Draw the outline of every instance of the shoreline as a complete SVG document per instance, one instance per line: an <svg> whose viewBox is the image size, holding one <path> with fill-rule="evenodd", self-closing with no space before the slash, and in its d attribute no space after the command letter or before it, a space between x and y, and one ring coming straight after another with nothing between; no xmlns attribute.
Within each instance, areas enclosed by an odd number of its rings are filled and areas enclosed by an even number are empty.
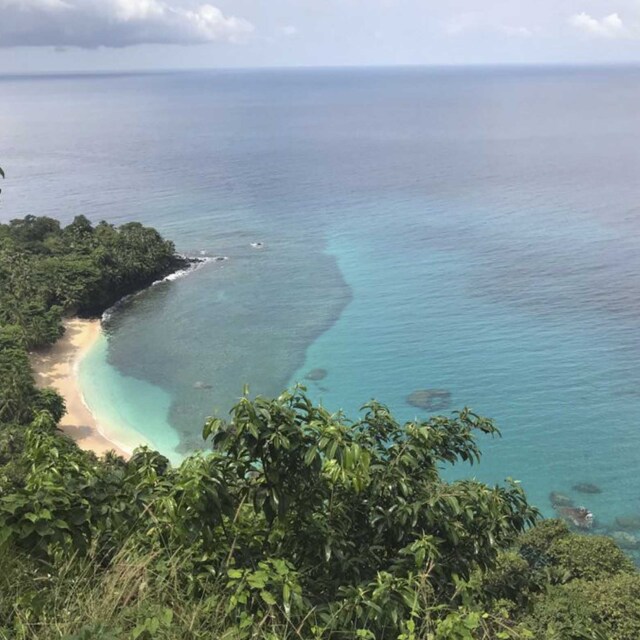
<svg viewBox="0 0 640 640"><path fill-rule="evenodd" d="M109 439L101 432L95 417L85 403L78 376L79 363L95 344L101 335L101 321L97 319L88 319L72 318L64 321L65 333L51 347L30 353L31 364L36 384L39 388L50 387L59 392L64 399L67 411L59 423L61 431L75 441L80 448L92 451L100 456L109 451L114 451L127 460L131 454Z"/></svg>
<svg viewBox="0 0 640 640"><path fill-rule="evenodd" d="M38 388L53 387L65 400L66 412L57 427L75 442L81 449L91 451L100 457L111 450L128 460L136 447L144 445L154 448L141 434L136 434L135 442L123 444L121 439L105 433L92 411L87 405L81 388L79 376L79 364L103 335L102 324L109 319L111 314L125 304L134 296L157 284L185 276L207 263L227 260L227 256L199 257L192 257L175 254L180 262L170 271L152 282L146 287L122 297L102 313L101 318L92 318L88 319L75 317L63 320L65 332L52 346L32 351L29 356L35 383Z"/></svg>

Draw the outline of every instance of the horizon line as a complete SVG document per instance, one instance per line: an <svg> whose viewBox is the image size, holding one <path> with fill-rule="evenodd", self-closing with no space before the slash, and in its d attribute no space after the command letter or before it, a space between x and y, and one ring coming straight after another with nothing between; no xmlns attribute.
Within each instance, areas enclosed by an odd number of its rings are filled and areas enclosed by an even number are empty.
<svg viewBox="0 0 640 640"><path fill-rule="evenodd" d="M82 69L56 70L0 71L0 78L97 76L171 74L177 73L210 72L238 73L290 71L316 71L419 70L516 69L621 69L640 68L640 61L586 62L516 62L440 63L391 64L335 65L285 65L202 67L184 67L113 69L98 69L94 70Z"/></svg>

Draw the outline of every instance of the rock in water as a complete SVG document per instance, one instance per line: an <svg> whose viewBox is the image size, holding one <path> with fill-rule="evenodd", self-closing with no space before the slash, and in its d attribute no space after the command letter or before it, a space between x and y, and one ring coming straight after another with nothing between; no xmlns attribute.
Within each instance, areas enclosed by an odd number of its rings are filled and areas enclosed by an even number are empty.
<svg viewBox="0 0 640 640"><path fill-rule="evenodd" d="M559 492L554 491L549 494L549 499L553 507L573 507L573 501L570 497L563 494Z"/></svg>
<svg viewBox="0 0 640 640"><path fill-rule="evenodd" d="M196 389L204 390L208 389L212 389L212 385L204 382L202 381L198 381L194 383L193 387Z"/></svg>
<svg viewBox="0 0 640 640"><path fill-rule="evenodd" d="M589 510L584 507L559 507L558 505L555 509L559 516L570 524L579 529L590 530L593 526L593 515Z"/></svg>
<svg viewBox="0 0 640 640"><path fill-rule="evenodd" d="M626 532L622 531L615 531L610 535L621 549L632 550L638 549L640 546L640 540L634 536Z"/></svg>
<svg viewBox="0 0 640 640"><path fill-rule="evenodd" d="M319 381L324 379L327 375L327 370L321 368L313 369L306 374L305 379L312 381Z"/></svg>
<svg viewBox="0 0 640 640"><path fill-rule="evenodd" d="M620 529L631 530L640 530L640 515L634 514L624 516L620 516L615 518L615 523Z"/></svg>
<svg viewBox="0 0 640 640"><path fill-rule="evenodd" d="M412 393L406 398L406 402L410 405L428 411L440 411L446 409L450 406L451 398L451 393L443 389L424 389L417 390Z"/></svg>
<svg viewBox="0 0 640 640"><path fill-rule="evenodd" d="M589 494L598 494L602 492L600 488L596 485L591 483L577 483L579 484L573 485L572 489L578 492Z"/></svg>

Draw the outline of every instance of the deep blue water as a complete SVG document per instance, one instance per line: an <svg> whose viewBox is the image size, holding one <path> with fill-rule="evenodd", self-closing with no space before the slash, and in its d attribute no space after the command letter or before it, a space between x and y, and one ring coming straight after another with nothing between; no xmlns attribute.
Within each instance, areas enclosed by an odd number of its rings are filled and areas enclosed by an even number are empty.
<svg viewBox="0 0 640 640"><path fill-rule="evenodd" d="M425 414L407 404L405 396L417 389L446 389L452 394L451 410L465 405L496 419L504 437L481 441L485 456L480 467L461 471L491 482L519 478L533 500L550 516L549 491L563 491L594 510L598 523L609 527L616 516L640 512L640 181L640 69L345 70L232 72L0 79L0 163L7 171L0 217L6 219L31 213L69 220L78 213L116 223L134 219L155 226L185 252L229 256L228 261L208 264L186 278L158 285L126 305L107 325L108 338L82 367L87 400L105 421L125 421L170 455L197 447L203 418L215 412L223 416L248 382L253 393L275 394L316 367L328 370L325 380L307 385L314 397L353 416L371 396L388 403L402 420ZM570 487L577 482L595 482L603 492L594 496L576 494Z"/></svg>

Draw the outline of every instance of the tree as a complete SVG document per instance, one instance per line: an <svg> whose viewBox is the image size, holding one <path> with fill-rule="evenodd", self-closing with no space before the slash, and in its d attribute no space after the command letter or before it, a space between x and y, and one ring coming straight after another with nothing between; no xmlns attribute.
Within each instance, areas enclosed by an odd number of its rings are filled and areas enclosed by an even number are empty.
<svg viewBox="0 0 640 640"><path fill-rule="evenodd" d="M421 422L398 423L384 405L369 403L356 423L312 403L301 387L273 399L244 397L233 409L230 422L210 419L203 430L214 450L188 458L179 468L172 468L165 457L142 447L122 466L113 457L101 464L56 434L51 401L26 431L23 457L24 481L11 494L0 497L0 533L17 548L51 562L70 562L97 549L105 564L127 545L158 558L180 557L196 598L222 593L229 600L231 624L253 617L258 621L278 607L298 626L305 625L309 610L326 617L336 631L367 628L378 638L396 639L411 616L436 617L434 603L455 600L458 583L476 572L493 568L497 558L537 516L518 486L490 487L474 481L446 482L438 474L441 464L480 459L475 434L497 435L495 425L467 410Z"/></svg>
<svg viewBox="0 0 640 640"><path fill-rule="evenodd" d="M273 400L243 398L233 410L230 423L210 419L204 430L222 464L232 469L233 483L226 488L236 505L251 505L260 525L253 533L270 556L285 558L304 571L309 589L327 597L348 585L373 580L380 571L404 577L418 565L432 564L432 581L439 590L447 588L453 574L466 576L477 566L490 566L499 549L536 520L537 512L529 506L518 486L492 487L473 481L445 483L438 474L442 463L478 461L480 456L474 433L498 434L492 422L465 410L448 417L398 424L385 406L374 402L365 406L364 418L354 423L313 404L300 387Z"/></svg>

